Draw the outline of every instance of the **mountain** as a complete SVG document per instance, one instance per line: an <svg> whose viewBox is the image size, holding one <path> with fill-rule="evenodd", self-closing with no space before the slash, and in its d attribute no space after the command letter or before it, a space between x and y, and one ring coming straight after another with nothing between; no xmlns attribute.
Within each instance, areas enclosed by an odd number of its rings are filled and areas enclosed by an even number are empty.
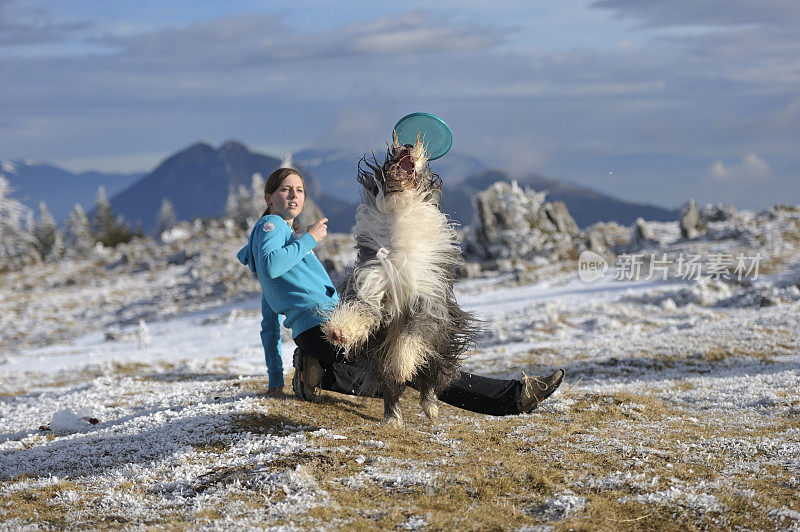
<svg viewBox="0 0 800 532"><path fill-rule="evenodd" d="M195 217L222 216L229 191L239 185L250 187L253 172L259 172L266 179L281 163L281 159L253 152L241 142L228 141L217 149L206 143L194 144L170 156L149 174L103 174L96 172L72 173L52 165L17 161L4 161L0 166L0 173L13 185L15 197L33 209L38 209L38 202L44 199L57 221L64 221L76 202L81 203L88 212L93 207L98 185L104 186L116 212L132 223L140 221L145 230L151 232L156 229L158 211L164 198L172 201L179 219L190 220ZM333 232L349 232L354 223L356 206L360 200L356 176L359 154L333 150L304 150L293 155L294 163L305 178L309 194L329 219L329 229ZM592 190L535 175L516 178L520 185L549 191L548 200L563 200L578 224L584 227L598 221L616 221L623 224L632 224L639 215L648 220L675 220L680 212L654 206L626 202ZM432 169L442 177L444 187L442 209L464 226L473 223L472 197L498 180L511 181L514 177L502 170L489 170L478 158L453 151L444 157L431 163Z"/></svg>
<svg viewBox="0 0 800 532"><path fill-rule="evenodd" d="M676 220L680 215L680 210L671 210L651 205L626 202L599 192L560 181L535 175L516 178L501 170L487 170L454 184L445 179L442 200L442 209L464 226L473 223L474 212L472 198L478 193L497 181L510 181L515 178L522 187L526 186L538 191L548 190L547 201L559 200L564 202L578 225L584 227L599 221L615 221L624 225L630 225L639 217L652 221L667 221Z"/></svg>
<svg viewBox="0 0 800 532"><path fill-rule="evenodd" d="M113 209L130 221L140 221L147 232L155 230L157 214L163 198L168 198L173 204L179 219L223 215L228 191L239 185L250 186L252 173L259 172L266 179L281 163L280 159L250 151L248 147L238 141L229 141L217 149L206 143L197 143L169 157L150 173L122 192L112 197ZM333 232L349 232L354 223L356 206L360 200L356 175L359 155L333 150L304 150L293 155L294 164L304 176L309 194L329 219L329 229ZM522 185L549 192L547 199L564 201L578 224L584 227L598 221L616 221L623 224L632 224L639 215L648 220L675 220L679 212L654 206L626 202L592 190L535 175L515 179ZM481 161L471 156L455 152L431 163L432 169L442 177L444 188L442 209L464 226L473 222L472 197L498 180L510 181L515 178L502 170L488 170Z"/></svg>
<svg viewBox="0 0 800 532"><path fill-rule="evenodd" d="M95 201L98 187L102 185L109 196L121 191L142 177L143 173L127 174L108 174L97 172L84 172L76 174L53 165L28 161L0 161L0 174L8 180L14 190L13 194L14 198L33 209L37 216L39 201L45 201L51 213L58 223L64 222L77 202L87 211L91 210Z"/></svg>
<svg viewBox="0 0 800 532"><path fill-rule="evenodd" d="M522 186L529 186L536 190L549 190L548 200L563 200L579 225L584 227L598 221L616 221L623 224L631 224L640 216L648 220L658 221L675 220L680 212L654 206L627 202L592 190L536 175L516 178ZM474 211L472 201L474 195L500 180L509 181L516 179L505 171L488 169L482 161L470 155L451 151L445 157L431 162L431 167L442 179L443 184L442 209L464 226L473 222ZM304 150L292 155L297 166L306 169L317 177L325 192L348 203L358 203L360 199L360 189L355 178L359 159L361 155L340 150ZM384 153L375 154L382 158ZM330 212L323 208L324 213Z"/></svg>
<svg viewBox="0 0 800 532"><path fill-rule="evenodd" d="M359 159L366 155L339 150L304 150L293 154L293 160L298 166L306 169L314 174L323 185L325 192L346 202L353 203L360 203L360 187L356 180ZM431 168L447 183L453 184L461 182L467 177L487 169L485 164L473 156L451 151L445 157L431 162ZM380 160L385 154L382 149L377 155ZM370 161L373 155L369 153L367 157Z"/></svg>
<svg viewBox="0 0 800 532"><path fill-rule="evenodd" d="M139 221L145 230L151 232L156 229L158 212L164 197L172 202L178 218L189 220L195 217L223 216L229 191L241 185L250 187L253 173L258 172L265 179L282 164L280 159L250 151L248 147L238 141L228 141L217 149L206 143L197 143L167 158L158 167L125 190L110 198L115 213L122 215L131 222ZM347 232L351 229L355 213L355 206L323 191L314 173L297 164L298 170L304 175L309 195L330 219L329 227L331 231Z"/></svg>
<svg viewBox="0 0 800 532"><path fill-rule="evenodd" d="M360 203L359 186L356 180L357 166L360 155L334 150L312 150L308 149L292 154L292 160L298 167L306 169L306 173L312 173L323 186L326 193L347 203ZM323 210L327 215L327 210Z"/></svg>

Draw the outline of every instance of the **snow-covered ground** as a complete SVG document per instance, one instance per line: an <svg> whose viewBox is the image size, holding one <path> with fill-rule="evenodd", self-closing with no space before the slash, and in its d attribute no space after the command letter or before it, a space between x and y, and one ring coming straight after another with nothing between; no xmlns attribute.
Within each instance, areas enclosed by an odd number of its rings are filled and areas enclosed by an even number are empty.
<svg viewBox="0 0 800 532"><path fill-rule="evenodd" d="M265 395L265 370L259 336L259 299L239 296L215 306L206 299L198 310L180 312L155 305L136 324L85 326L73 310L69 335L37 347L25 341L25 327L0 357L0 530L39 526L113 527L304 528L515 528L543 525L561 527L603 525L612 527L798 529L800 523L800 291L793 280L800 260L784 249L779 266L745 284L710 280L616 280L613 268L595 282L583 282L567 267L533 284L513 273L494 273L458 282L456 293L461 304L484 320L481 344L466 362L470 371L505 378L563 368L568 373L561 390L532 414L498 419L443 407L439 426L430 427L410 400L404 401L409 427L401 432L378 425L380 402L328 394L320 405ZM288 335L282 341L286 374L290 379L293 343Z"/></svg>

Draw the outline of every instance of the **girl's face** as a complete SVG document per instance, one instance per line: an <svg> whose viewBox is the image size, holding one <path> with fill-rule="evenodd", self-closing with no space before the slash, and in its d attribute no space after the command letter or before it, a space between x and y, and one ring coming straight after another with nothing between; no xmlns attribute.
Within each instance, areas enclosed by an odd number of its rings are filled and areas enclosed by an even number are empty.
<svg viewBox="0 0 800 532"><path fill-rule="evenodd" d="M276 214L288 221L291 222L299 215L304 205L305 197L305 188L302 180L300 176L296 174L288 174L274 192L265 194L265 199L267 203L271 208L271 213Z"/></svg>

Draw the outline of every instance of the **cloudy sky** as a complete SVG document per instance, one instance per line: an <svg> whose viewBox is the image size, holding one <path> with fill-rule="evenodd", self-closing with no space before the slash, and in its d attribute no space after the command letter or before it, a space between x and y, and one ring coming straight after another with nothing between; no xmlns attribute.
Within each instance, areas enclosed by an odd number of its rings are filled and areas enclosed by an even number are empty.
<svg viewBox="0 0 800 532"><path fill-rule="evenodd" d="M201 139L217 144L233 138L273 155L310 147L337 147L358 153L381 148L397 118L415 110L440 114L455 131L454 150L474 155L495 166L562 179L629 199L674 207L695 196L700 202L726 201L743 208L800 202L800 3L796 0L714 0L406 1L390 7L385 2L161 0L0 0L0 158L55 162L73 170L135 171L152 169L164 156Z"/></svg>

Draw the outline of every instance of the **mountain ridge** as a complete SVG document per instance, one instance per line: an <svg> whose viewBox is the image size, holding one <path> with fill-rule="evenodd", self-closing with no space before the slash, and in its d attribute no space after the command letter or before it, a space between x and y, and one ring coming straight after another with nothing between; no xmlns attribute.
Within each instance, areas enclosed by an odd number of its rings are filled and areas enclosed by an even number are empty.
<svg viewBox="0 0 800 532"><path fill-rule="evenodd" d="M140 222L145 231L155 232L158 212L164 197L172 202L178 218L189 220L195 217L224 216L226 200L230 191L242 185L250 189L253 172L259 172L264 179L282 164L282 159L253 151L239 140L228 140L216 148L206 141L195 142L165 158L151 172L134 174L102 174L98 172L71 173L52 165L37 163L35 167L47 169L52 174L33 187L21 188L27 192L28 205L36 209L39 199L44 199L58 221L63 221L77 202L90 212L96 193L95 181L102 181L115 213L121 215L130 223ZM579 226L584 227L598 221L616 221L627 226L640 217L655 221L676 220L680 210L625 201L589 188L534 174L515 176L505 170L490 168L472 155L451 152L448 156L434 162L431 167L443 178L442 210L462 225L470 225L474 219L473 197L496 181L513 181L539 191L548 189L548 201L564 201ZM353 225L360 192L356 177L360 157L343 150L309 149L293 154L294 164L304 177L309 195L329 219L329 229L333 232L349 232ZM83 201L74 201L65 191L65 183L75 184L74 176L84 176L91 181L93 188L81 190ZM25 163L4 161L0 169L0 174L13 174ZM19 180L9 179L14 188ZM40 192L43 187L49 191L47 195Z"/></svg>
<svg viewBox="0 0 800 532"><path fill-rule="evenodd" d="M33 210L38 215L39 201L45 201L49 210L58 223L65 221L77 202L86 210L90 210L94 204L99 186L104 186L108 195L115 194L131 185L146 174L141 172L131 173L104 173L96 171L87 171L75 173L53 164L37 161L16 159L0 161L0 174L8 180L12 188L14 198Z"/></svg>

